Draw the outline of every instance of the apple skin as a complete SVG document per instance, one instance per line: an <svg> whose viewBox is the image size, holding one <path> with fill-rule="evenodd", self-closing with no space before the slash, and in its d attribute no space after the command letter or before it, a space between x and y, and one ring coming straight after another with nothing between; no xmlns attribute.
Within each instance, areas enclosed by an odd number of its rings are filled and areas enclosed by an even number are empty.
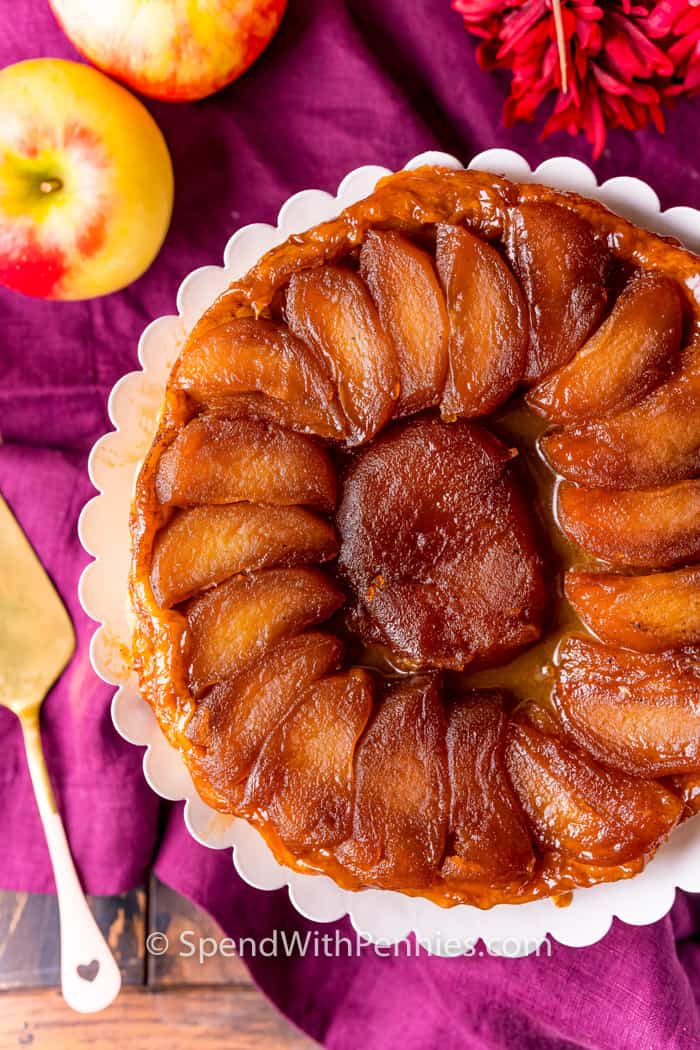
<svg viewBox="0 0 700 1050"><path fill-rule="evenodd" d="M286 8L286 0L124 0L50 0L50 5L60 25L79 52L101 69L144 95L171 102L198 100L213 94L240 76L260 55L276 32Z"/></svg>
<svg viewBox="0 0 700 1050"><path fill-rule="evenodd" d="M98 71L80 63L56 59L37 59L20 62L0 70L0 284L26 294L47 299L84 299L107 294L132 282L148 268L159 250L169 225L173 198L173 173L169 153L161 132L144 106L133 95Z"/></svg>

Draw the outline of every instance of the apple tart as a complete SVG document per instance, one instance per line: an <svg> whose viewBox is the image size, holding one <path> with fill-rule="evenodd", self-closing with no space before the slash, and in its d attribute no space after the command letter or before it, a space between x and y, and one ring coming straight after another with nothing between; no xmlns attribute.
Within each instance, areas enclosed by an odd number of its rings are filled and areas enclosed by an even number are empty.
<svg viewBox="0 0 700 1050"><path fill-rule="evenodd" d="M677 824L700 805L700 260L673 241L654 236L583 197L475 172L425 168L384 178L370 197L269 252L201 317L172 370L156 438L138 476L132 516L134 660L142 691L208 805L254 823L280 862L306 873L325 873L345 888L381 887L427 897L443 905L517 903L636 875Z"/></svg>

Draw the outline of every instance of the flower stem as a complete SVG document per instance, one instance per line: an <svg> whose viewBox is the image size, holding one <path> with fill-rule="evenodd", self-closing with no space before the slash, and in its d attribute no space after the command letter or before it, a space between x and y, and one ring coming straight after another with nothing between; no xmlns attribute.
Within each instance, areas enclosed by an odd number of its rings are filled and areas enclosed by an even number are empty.
<svg viewBox="0 0 700 1050"><path fill-rule="evenodd" d="M566 42L563 24L561 6L561 0L552 0L552 5L555 27L558 54L561 77L561 89L563 94L566 94L568 90L568 77L566 47Z"/></svg>

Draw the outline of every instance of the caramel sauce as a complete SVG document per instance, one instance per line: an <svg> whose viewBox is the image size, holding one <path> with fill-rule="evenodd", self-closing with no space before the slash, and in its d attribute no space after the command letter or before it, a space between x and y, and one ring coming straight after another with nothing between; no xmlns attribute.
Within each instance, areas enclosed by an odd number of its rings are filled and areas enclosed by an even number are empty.
<svg viewBox="0 0 700 1050"><path fill-rule="evenodd" d="M480 671L466 672L458 676L458 687L465 689L506 689L516 700L531 700L549 706L557 649L562 639L573 633L591 635L563 594L563 576L568 569L590 564L594 561L567 539L556 521L555 498L557 478L539 455L536 442L548 425L518 398L508 403L502 411L483 422L508 445L518 449L516 466L520 474L522 491L531 504L532 517L538 521L540 542L549 600L547 621L541 639L506 664Z"/></svg>

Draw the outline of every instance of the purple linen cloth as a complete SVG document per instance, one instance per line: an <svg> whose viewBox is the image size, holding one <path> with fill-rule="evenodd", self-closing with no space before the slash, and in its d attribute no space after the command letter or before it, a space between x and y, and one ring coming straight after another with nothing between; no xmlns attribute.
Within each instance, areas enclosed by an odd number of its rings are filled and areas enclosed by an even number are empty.
<svg viewBox="0 0 700 1050"><path fill-rule="evenodd" d="M234 873L229 854L207 851L186 833L180 807L160 804L141 778L141 751L119 740L108 717L111 691L89 669L88 646L93 626L79 608L75 587L86 561L75 533L78 511L92 492L85 469L89 447L109 426L105 403L113 382L136 365L137 336L151 318L173 311L178 282L196 266L219 262L228 235L247 221L273 221L280 204L296 190L314 186L333 191L345 172L365 162L399 167L413 154L436 147L466 159L486 147L503 146L520 150L533 165L560 152L590 160L587 144L561 135L540 144L535 124L506 131L499 121L507 80L477 70L473 44L446 0L293 0L279 35L255 67L235 85L203 103L176 106L148 102L170 145L177 179L173 225L160 255L147 275L119 294L87 303L59 304L34 301L0 290L0 486L49 570L73 616L79 640L76 656L45 704L44 729L49 765L83 883L93 893L116 893L140 882L153 860L160 877L208 909L230 935L262 937L272 929L313 931L290 906L284 891L265 893L249 889ZM616 923L602 943L581 951L554 945L551 959L379 957L366 950L360 958L259 958L248 960L259 985L292 1020L333 1050L414 1050L567 1048L677 1050L700 1045L700 899L680 894L669 918L642 930ZM700 142L697 133L698 102L682 101L668 117L668 135L613 133L596 169L599 178L636 174L656 187L663 205L700 205ZM2 805L0 809L0 886L30 891L51 891L52 881L14 717L0 709ZM20 0L0 6L0 63L38 56L78 57L42 1ZM349 933L347 921L318 929Z"/></svg>

